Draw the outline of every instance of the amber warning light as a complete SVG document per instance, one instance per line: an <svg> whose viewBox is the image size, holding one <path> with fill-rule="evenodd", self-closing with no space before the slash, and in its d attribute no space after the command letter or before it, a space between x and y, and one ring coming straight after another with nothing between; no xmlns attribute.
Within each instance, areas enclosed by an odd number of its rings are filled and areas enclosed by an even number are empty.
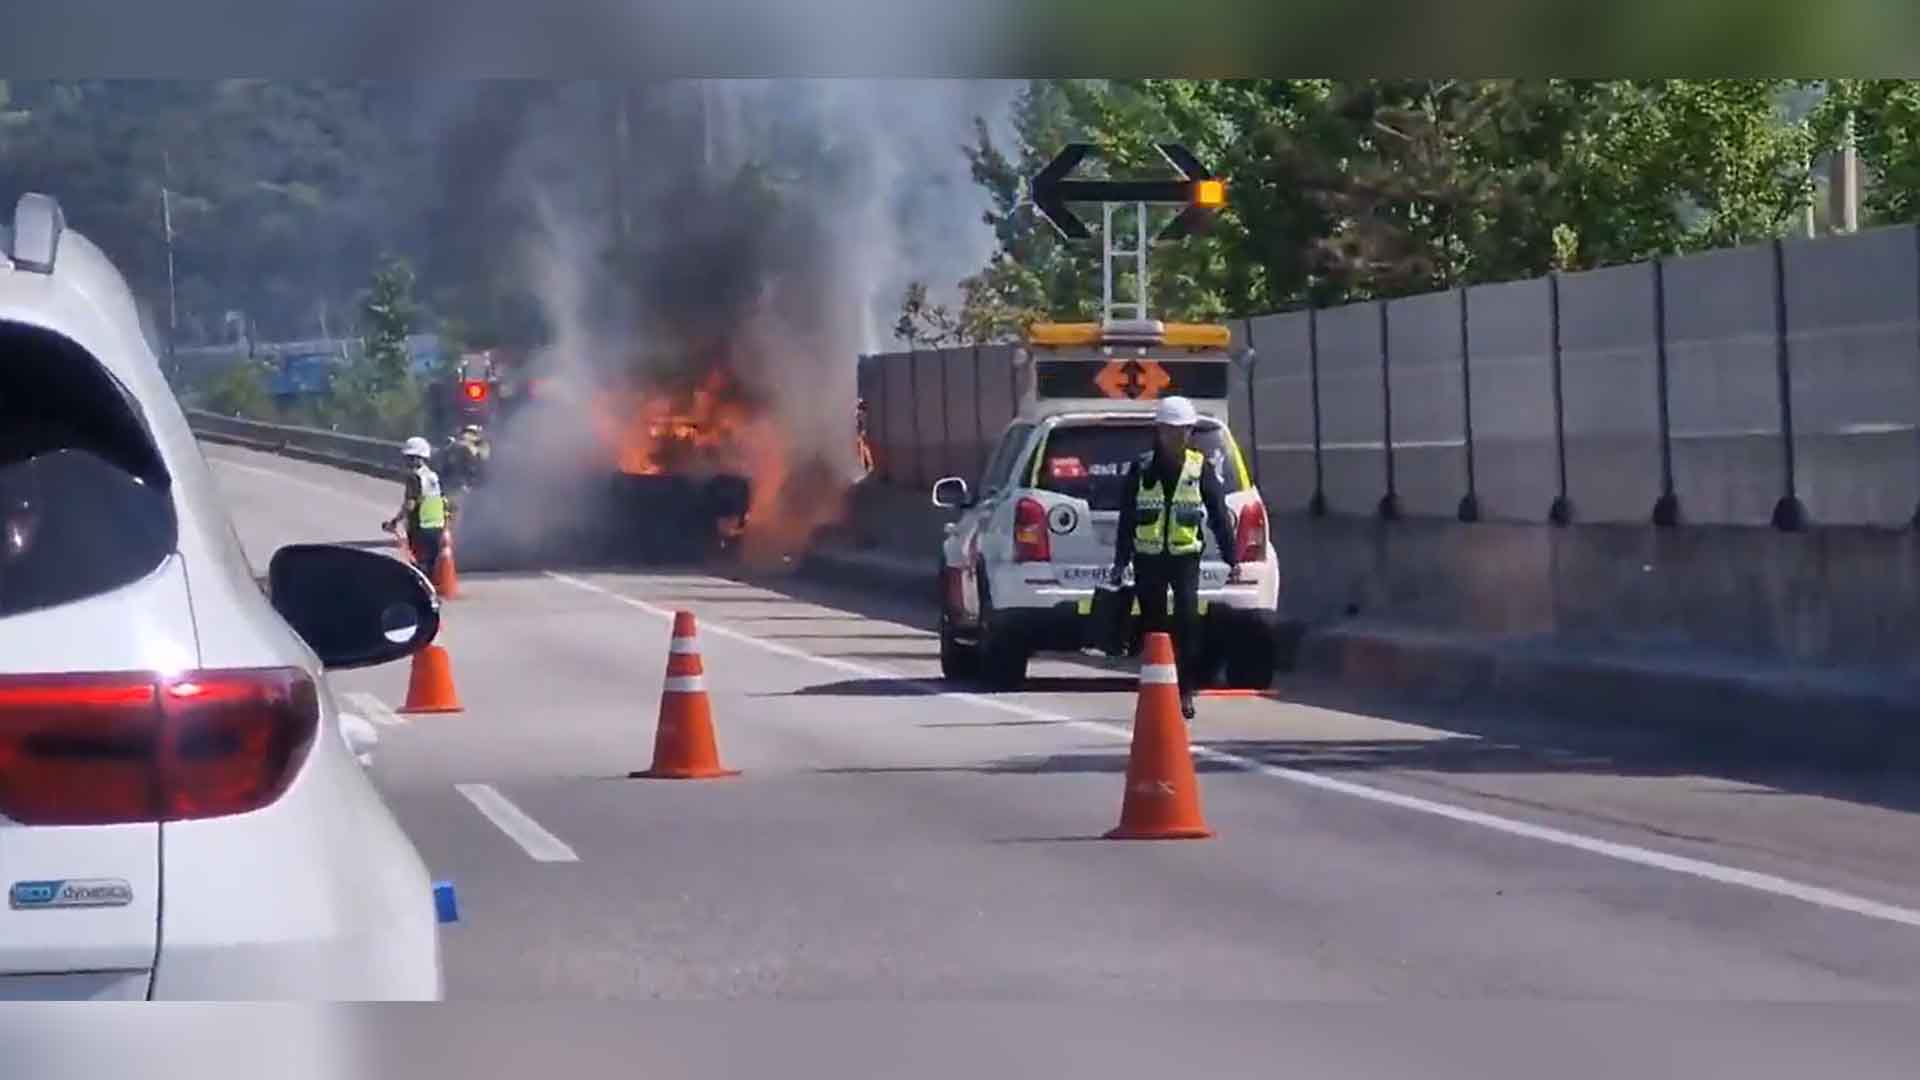
<svg viewBox="0 0 1920 1080"><path fill-rule="evenodd" d="M1191 201L1194 206L1210 209L1216 209L1225 205L1226 201L1225 182L1215 179L1204 179L1195 183Z"/></svg>

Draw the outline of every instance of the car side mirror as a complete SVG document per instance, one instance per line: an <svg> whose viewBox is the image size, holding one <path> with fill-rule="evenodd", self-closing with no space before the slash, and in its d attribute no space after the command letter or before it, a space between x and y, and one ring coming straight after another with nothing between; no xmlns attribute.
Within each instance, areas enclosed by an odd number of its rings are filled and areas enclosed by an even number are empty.
<svg viewBox="0 0 1920 1080"><path fill-rule="evenodd" d="M268 569L268 595L273 606L331 670L380 665L412 654L434 641L440 624L439 601L431 585L416 567L384 554L338 545L306 544L285 546L274 553Z"/></svg>
<svg viewBox="0 0 1920 1080"><path fill-rule="evenodd" d="M965 479L957 477L946 477L937 481L932 490L932 504L937 507L949 509L964 508L973 504Z"/></svg>

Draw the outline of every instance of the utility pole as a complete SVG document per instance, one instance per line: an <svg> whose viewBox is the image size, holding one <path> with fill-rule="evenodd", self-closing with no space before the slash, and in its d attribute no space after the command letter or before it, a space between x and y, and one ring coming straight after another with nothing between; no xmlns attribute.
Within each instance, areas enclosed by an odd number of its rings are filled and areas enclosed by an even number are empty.
<svg viewBox="0 0 1920 1080"><path fill-rule="evenodd" d="M1840 145L1832 154L1829 167L1830 230L1841 233L1855 233L1858 229L1859 182L1858 156L1854 130L1853 117L1850 111L1843 128Z"/></svg>

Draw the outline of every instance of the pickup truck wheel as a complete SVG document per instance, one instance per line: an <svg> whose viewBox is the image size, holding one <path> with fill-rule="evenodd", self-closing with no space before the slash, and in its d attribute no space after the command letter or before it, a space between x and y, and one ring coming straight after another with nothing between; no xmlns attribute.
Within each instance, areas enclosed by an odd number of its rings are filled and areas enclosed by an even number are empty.
<svg viewBox="0 0 1920 1080"><path fill-rule="evenodd" d="M968 680L976 677L980 670L980 651L975 644L959 642L956 638L947 615L943 612L940 622L939 633L941 670L943 677L949 680Z"/></svg>

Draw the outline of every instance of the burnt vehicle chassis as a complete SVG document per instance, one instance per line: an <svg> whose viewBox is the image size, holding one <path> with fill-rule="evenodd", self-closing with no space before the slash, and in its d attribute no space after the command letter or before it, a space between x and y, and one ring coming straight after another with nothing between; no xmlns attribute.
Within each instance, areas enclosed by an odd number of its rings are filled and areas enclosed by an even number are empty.
<svg viewBox="0 0 1920 1080"><path fill-rule="evenodd" d="M456 554L462 570L514 569L531 567L705 562L729 558L737 549L739 534L745 525L751 490L748 478L736 475L633 475L615 473L596 476L573 487L570 493L579 503L579 511L552 516L520 503L513 493L483 479L459 497L455 522ZM509 518L546 518L538 527L517 530L505 524Z"/></svg>
<svg viewBox="0 0 1920 1080"><path fill-rule="evenodd" d="M612 559L638 557L650 561L699 561L727 557L736 551L737 529L745 527L751 493L749 478L729 473L703 477L671 474L638 475L616 474L601 480L607 486L605 528L599 540L602 554Z"/></svg>

